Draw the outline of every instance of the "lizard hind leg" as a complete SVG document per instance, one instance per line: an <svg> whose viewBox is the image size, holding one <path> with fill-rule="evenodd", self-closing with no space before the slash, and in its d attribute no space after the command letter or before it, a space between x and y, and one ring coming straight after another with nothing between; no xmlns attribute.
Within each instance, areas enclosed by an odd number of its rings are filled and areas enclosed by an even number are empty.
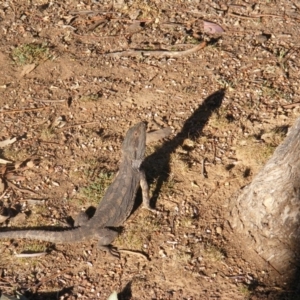
<svg viewBox="0 0 300 300"><path fill-rule="evenodd" d="M111 244L115 239L118 236L118 232L108 228L103 228L98 231L98 238L99 236L98 243L98 248L106 252L115 257L120 258L120 254L116 248L111 245Z"/></svg>
<svg viewBox="0 0 300 300"><path fill-rule="evenodd" d="M89 219L89 217L86 212L81 211L74 219L74 227L79 227L86 224Z"/></svg>
<svg viewBox="0 0 300 300"><path fill-rule="evenodd" d="M74 218L74 227L80 227L86 225L86 224L93 216L95 214L96 208L92 206L90 206L84 211L80 211L78 215Z"/></svg>

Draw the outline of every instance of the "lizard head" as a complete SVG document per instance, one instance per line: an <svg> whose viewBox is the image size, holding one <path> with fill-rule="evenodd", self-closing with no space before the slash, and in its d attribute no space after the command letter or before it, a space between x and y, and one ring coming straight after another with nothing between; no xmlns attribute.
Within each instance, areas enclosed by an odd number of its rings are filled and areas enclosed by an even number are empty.
<svg viewBox="0 0 300 300"><path fill-rule="evenodd" d="M122 151L123 155L127 157L133 161L140 161L140 164L144 158L146 145L146 127L145 123L141 122L140 122L129 129L126 134L124 141L123 140Z"/></svg>

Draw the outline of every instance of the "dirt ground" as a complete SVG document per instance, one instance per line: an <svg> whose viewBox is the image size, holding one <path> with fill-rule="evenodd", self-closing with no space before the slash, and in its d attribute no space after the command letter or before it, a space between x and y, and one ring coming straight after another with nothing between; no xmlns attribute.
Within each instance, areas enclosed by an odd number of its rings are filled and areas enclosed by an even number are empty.
<svg viewBox="0 0 300 300"><path fill-rule="evenodd" d="M297 299L297 290L288 287L285 279L254 253L231 229L228 221L230 196L249 183L271 155L299 114L300 100L299 71L300 1L269 0L253 1L190 1L126 0L104 1L89 0L75 1L27 1L0 1L0 141L16 138L16 141L0 150L0 158L13 162L0 165L0 180L1 229L49 226L68 227L79 212L97 204L117 171L122 140L129 127L142 120L148 124L148 131L171 126L173 133L169 138L148 146L144 166L151 189L152 205L158 209L156 214L137 208L124 225L123 231L114 244L119 249L133 250L137 252L121 252L121 259L115 259L97 249L97 241L74 244L56 244L27 240L2 240L0 246L0 290L7 295L23 294L29 299L107 299L113 291L117 291L120 299L218 299L226 300L255 299ZM15 256L16 254L44 253L38 257Z"/></svg>

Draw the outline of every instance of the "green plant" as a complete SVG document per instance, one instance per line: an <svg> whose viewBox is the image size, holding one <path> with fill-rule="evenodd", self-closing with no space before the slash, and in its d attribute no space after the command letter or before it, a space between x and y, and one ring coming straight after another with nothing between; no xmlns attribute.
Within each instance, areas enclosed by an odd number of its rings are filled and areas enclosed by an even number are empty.
<svg viewBox="0 0 300 300"><path fill-rule="evenodd" d="M91 184L86 187L82 188L81 191L82 195L89 199L91 201L98 204L100 199L102 198L106 189L112 181L113 173L100 173Z"/></svg>
<svg viewBox="0 0 300 300"><path fill-rule="evenodd" d="M34 63L38 63L38 62L46 60L50 58L49 48L44 45L40 44L25 44L17 47L12 51L12 57L14 61L15 61L17 65L22 65Z"/></svg>
<svg viewBox="0 0 300 300"><path fill-rule="evenodd" d="M211 244L207 244L205 251L206 257L208 257L210 261L215 262L217 262L223 260L225 256L222 249L219 248Z"/></svg>
<svg viewBox="0 0 300 300"><path fill-rule="evenodd" d="M92 94L82 95L79 100L79 101L86 102L98 101L101 97L101 95L97 93L96 94L90 93Z"/></svg>

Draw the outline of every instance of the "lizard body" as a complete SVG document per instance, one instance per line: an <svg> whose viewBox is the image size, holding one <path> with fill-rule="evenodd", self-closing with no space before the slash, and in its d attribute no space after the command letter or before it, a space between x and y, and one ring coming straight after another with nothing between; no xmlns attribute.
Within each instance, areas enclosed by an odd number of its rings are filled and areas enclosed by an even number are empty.
<svg viewBox="0 0 300 300"><path fill-rule="evenodd" d="M17 230L0 232L0 238L24 238L47 241L55 243L72 243L94 238L98 239L99 243L99 247L105 247L111 244L118 234L118 233L110 228L117 227L123 224L130 214L133 208L137 191L140 185L142 189L143 201L143 206L150 209L149 202L149 191L144 172L140 167L145 155L146 141L146 125L141 122L129 129L122 144L122 152L119 170L112 184L108 187L93 216L79 227L63 230L65 231L31 230ZM164 137L170 134L170 129L166 128L158 131L157 139ZM149 138L155 140L155 134L150 134Z"/></svg>

